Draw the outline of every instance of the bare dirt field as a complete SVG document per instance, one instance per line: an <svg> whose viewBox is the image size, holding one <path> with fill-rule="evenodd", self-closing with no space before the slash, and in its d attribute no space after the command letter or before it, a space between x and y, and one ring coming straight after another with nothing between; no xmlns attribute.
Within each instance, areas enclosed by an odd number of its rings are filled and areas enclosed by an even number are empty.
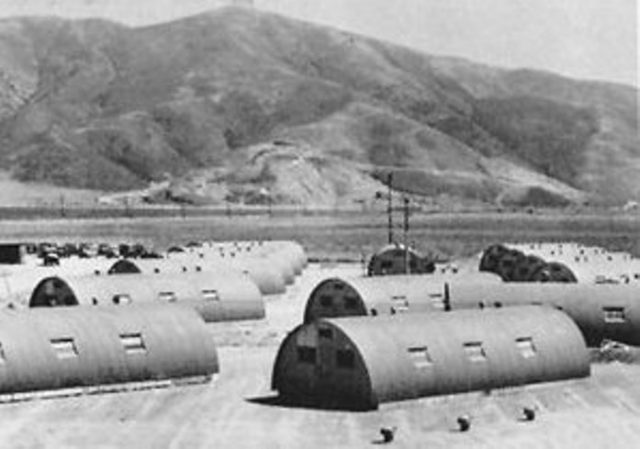
<svg viewBox="0 0 640 449"><path fill-rule="evenodd" d="M589 379L483 393L472 393L382 405L378 411L350 412L286 407L272 404L274 392L270 391L271 368L279 345L286 333L300 322L305 298L320 279L337 274L356 274L362 269L358 264L324 265L312 264L285 294L267 298L267 319L255 322L210 324L211 332L219 347L221 372L211 383L126 392L33 400L0 405L0 448L301 448L368 447L380 444L378 431L381 426L397 426L396 440L389 446L407 448L637 448L640 435L640 389L637 383L640 365L614 363L594 365ZM462 433L455 431L455 418L464 412L473 418L470 432ZM538 406L537 420L531 422L518 421L521 406Z"/></svg>

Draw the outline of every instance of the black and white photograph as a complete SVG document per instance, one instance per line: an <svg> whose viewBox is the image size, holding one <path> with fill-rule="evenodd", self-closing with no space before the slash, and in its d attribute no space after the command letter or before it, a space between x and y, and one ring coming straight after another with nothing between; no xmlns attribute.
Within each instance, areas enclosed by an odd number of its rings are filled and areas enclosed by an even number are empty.
<svg viewBox="0 0 640 449"><path fill-rule="evenodd" d="M639 17L637 0L79 0L0 0L0 449L299 449L358 448L637 449L640 441L640 141Z"/></svg>

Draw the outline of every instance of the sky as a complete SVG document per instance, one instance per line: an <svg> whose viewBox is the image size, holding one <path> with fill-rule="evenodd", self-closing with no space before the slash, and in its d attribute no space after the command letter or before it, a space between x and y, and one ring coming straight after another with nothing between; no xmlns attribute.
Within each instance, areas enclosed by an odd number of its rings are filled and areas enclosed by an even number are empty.
<svg viewBox="0 0 640 449"><path fill-rule="evenodd" d="M428 53L463 57L478 62L513 68L525 67L551 71L575 78L608 80L638 86L638 48L638 0L339 0L253 0L256 7L304 20L323 24L408 46ZM35 15L53 15L76 18L87 17L102 17L134 26L139 26L162 22L208 10L220 5L225 0L0 0L0 17Z"/></svg>

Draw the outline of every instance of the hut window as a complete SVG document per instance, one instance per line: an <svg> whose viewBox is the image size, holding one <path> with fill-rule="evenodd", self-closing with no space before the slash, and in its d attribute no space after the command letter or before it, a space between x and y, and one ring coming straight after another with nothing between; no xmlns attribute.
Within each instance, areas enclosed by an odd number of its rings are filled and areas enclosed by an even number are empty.
<svg viewBox="0 0 640 449"><path fill-rule="evenodd" d="M177 298L174 292L168 291L164 291L166 292L159 292L158 297L159 300L168 301L168 302L172 302L176 301Z"/></svg>
<svg viewBox="0 0 640 449"><path fill-rule="evenodd" d="M345 290L344 289L345 285L341 283L338 283L334 284L334 290L339 291Z"/></svg>
<svg viewBox="0 0 640 449"><path fill-rule="evenodd" d="M112 300L114 304L128 303L132 303L131 298L128 294L117 294L113 296Z"/></svg>
<svg viewBox="0 0 640 449"><path fill-rule="evenodd" d="M329 295L321 295L320 298L320 303L322 307L331 307L333 304L332 297Z"/></svg>
<svg viewBox="0 0 640 449"><path fill-rule="evenodd" d="M354 310L352 309L357 309L358 303L357 298L356 298L352 296L348 296L344 297L344 305L345 309L349 309Z"/></svg>
<svg viewBox="0 0 640 449"><path fill-rule="evenodd" d="M298 361L301 363L316 364L316 348L307 346L298 346L297 351Z"/></svg>
<svg viewBox="0 0 640 449"><path fill-rule="evenodd" d="M120 340L122 345L124 349L127 354L146 353L147 349L141 334L139 333L130 333L126 334L120 334Z"/></svg>
<svg viewBox="0 0 640 449"><path fill-rule="evenodd" d="M319 337L328 339L332 339L333 338L333 334L331 329L327 328L320 328L319 327L318 332Z"/></svg>
<svg viewBox="0 0 640 449"><path fill-rule="evenodd" d="M336 351L336 366L340 368L353 368L355 365L355 356L352 350L346 349L340 350L340 349Z"/></svg>
<svg viewBox="0 0 640 449"><path fill-rule="evenodd" d="M516 338L516 345L519 351L523 358L531 358L536 356L536 349L534 345L531 337L525 337L521 338Z"/></svg>
<svg viewBox="0 0 640 449"><path fill-rule="evenodd" d="M412 347L407 350L412 361L415 367L420 368L424 368L432 365L433 363L426 346L421 347Z"/></svg>
<svg viewBox="0 0 640 449"><path fill-rule="evenodd" d="M56 339L51 339L50 343L59 360L60 359L65 359L74 358L78 356L78 352L73 338L60 338Z"/></svg>
<svg viewBox="0 0 640 449"><path fill-rule="evenodd" d="M212 289L208 289L206 290L202 290L202 296L204 300L211 301L219 301L220 299L217 290Z"/></svg>
<svg viewBox="0 0 640 449"><path fill-rule="evenodd" d="M409 303L404 295L401 295L397 296L393 296L391 297L391 301L393 305L392 309L399 312L403 312L408 310L409 308Z"/></svg>
<svg viewBox="0 0 640 449"><path fill-rule="evenodd" d="M464 350L470 362L482 362L486 361L486 354L484 350L481 342L468 342L463 344Z"/></svg>
<svg viewBox="0 0 640 449"><path fill-rule="evenodd" d="M603 307L603 311L604 319L605 323L624 323L626 320L624 307Z"/></svg>
<svg viewBox="0 0 640 449"><path fill-rule="evenodd" d="M393 261L391 260L383 260L381 263L381 267L383 270L390 269L393 267Z"/></svg>

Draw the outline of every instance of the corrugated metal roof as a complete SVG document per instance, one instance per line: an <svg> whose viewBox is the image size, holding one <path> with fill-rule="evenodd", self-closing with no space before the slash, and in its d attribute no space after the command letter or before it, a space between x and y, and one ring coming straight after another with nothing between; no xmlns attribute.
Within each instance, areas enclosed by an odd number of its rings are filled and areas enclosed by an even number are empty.
<svg viewBox="0 0 640 449"><path fill-rule="evenodd" d="M3 367L0 371L0 394L59 388L208 375L218 372L218 362L214 344L201 318L191 308L175 305L143 304L125 308L105 307L93 307L30 309L18 311L0 311L0 341Z"/></svg>
<svg viewBox="0 0 640 449"><path fill-rule="evenodd" d="M475 390L482 390L589 376L589 358L582 335L570 318L563 313L550 308L529 306L525 307L485 311L465 311L400 315L374 318L357 317L321 320L301 326L291 333L281 347L274 367L273 386L280 391L312 396L319 391L331 395L351 394L339 380L344 378L331 365L330 358L320 356L316 362L317 369L307 371L305 375L295 371L301 368L290 361L300 335L328 326L344 335L347 342L340 341L340 347L350 347L356 351L361 371L355 374L360 380L348 380L352 386L368 381L371 397L361 397L362 404L375 407L377 403ZM429 361L417 366L411 349L424 349ZM322 345L331 345L336 338L335 333L332 340L316 337L315 343L321 352Z"/></svg>
<svg viewBox="0 0 640 449"><path fill-rule="evenodd" d="M134 274L106 276L52 277L43 279L35 288L29 301L30 307L69 305L112 305L161 301L170 303L175 302L191 306L197 310L207 322L265 318L265 312L262 297L256 285L245 275L228 273L223 276L213 276L209 273L183 273L177 274L156 275Z"/></svg>
<svg viewBox="0 0 640 449"><path fill-rule="evenodd" d="M583 333L589 346L598 346L605 338L633 345L640 345L640 317L639 290L635 285L554 284L543 283L486 285L481 283L458 284L452 283L449 287L450 304L453 309L486 307L518 306L534 304L544 304L560 308L566 312L576 323Z"/></svg>

